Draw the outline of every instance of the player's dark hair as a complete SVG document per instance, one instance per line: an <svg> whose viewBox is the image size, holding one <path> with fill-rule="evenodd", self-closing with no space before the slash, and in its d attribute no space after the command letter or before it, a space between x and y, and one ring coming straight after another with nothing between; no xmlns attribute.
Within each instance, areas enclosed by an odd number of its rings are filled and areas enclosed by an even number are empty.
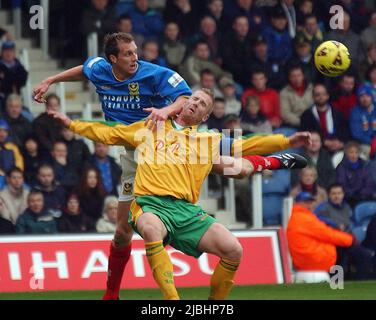
<svg viewBox="0 0 376 320"><path fill-rule="evenodd" d="M132 35L127 33L119 32L117 33L107 34L104 39L104 50L103 50L108 61L110 62L110 55L113 55L117 57L119 53L119 45L118 47L119 42L123 42L128 43L135 41Z"/></svg>

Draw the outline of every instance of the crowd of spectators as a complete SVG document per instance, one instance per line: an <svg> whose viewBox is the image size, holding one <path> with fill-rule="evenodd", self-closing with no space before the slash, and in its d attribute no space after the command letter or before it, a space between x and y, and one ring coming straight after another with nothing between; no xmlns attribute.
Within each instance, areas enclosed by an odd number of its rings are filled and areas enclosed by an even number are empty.
<svg viewBox="0 0 376 320"><path fill-rule="evenodd" d="M58 23L66 43L74 43L73 38L79 34L83 39L92 32L98 32L100 46L106 33L116 31L129 32L134 35L141 59L174 69L182 75L193 89L203 87L212 89L215 95L215 104L213 113L204 125L211 129L243 129L243 134L280 132L289 133L299 130L312 131L313 145L300 151L309 161L309 167L291 174L291 196L307 191L315 196L314 208L334 205L327 191L334 183L340 184L344 193L343 204L346 208L346 217L351 214L355 206L364 200L376 200L376 107L376 8L372 2L363 0L282 0L278 1L234 0L89 0L82 10L76 10L71 16L61 15L51 23ZM108 155L108 146L96 144L92 155L84 142L50 119L45 112L34 118L20 98L20 89L25 85L28 74L17 58L15 45L10 34L1 29L0 86L1 119L0 124L0 229L18 233L37 232L108 232L114 229L116 197L121 171L115 160ZM352 64L347 73L337 78L323 77L314 67L313 54L317 46L326 39L339 40L349 48ZM238 202L237 219L251 224L250 185L249 181L237 182L237 198L249 200ZM335 4L342 5L345 11L343 29L331 30L329 7ZM51 93L47 98L46 109L57 110L60 104L59 96ZM80 19L79 32L69 30L72 17ZM209 185L217 187L220 183L215 178ZM51 6L52 15L62 8Z"/></svg>

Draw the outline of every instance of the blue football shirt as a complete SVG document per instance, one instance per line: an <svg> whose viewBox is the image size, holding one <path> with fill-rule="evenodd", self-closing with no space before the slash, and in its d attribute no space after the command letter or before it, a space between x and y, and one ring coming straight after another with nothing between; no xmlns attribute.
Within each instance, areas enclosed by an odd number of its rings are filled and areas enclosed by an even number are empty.
<svg viewBox="0 0 376 320"><path fill-rule="evenodd" d="M111 65L105 58L99 57L91 57L84 64L83 71L84 75L95 85L106 120L120 122L126 124L130 124L145 118L150 114L143 110L149 107L162 108L171 104L180 96L190 96L192 92L185 80L177 73L167 68L143 61L138 60L138 68L135 74L125 81L118 81L113 74Z"/></svg>

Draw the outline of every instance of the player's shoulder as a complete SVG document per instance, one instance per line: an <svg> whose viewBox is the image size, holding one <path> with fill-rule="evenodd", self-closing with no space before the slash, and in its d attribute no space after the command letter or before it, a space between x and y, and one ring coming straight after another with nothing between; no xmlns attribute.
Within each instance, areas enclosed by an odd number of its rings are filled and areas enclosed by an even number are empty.
<svg viewBox="0 0 376 320"><path fill-rule="evenodd" d="M140 60L139 61L139 65L141 73L145 75L155 75L160 73L169 72L172 74L175 72L171 70L171 69L154 64L146 61Z"/></svg>

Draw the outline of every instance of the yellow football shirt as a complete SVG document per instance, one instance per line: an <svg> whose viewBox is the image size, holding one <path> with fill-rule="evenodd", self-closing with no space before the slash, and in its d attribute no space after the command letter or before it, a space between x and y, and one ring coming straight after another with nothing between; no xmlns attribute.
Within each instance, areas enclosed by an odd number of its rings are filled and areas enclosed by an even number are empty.
<svg viewBox="0 0 376 320"><path fill-rule="evenodd" d="M177 128L172 119L161 123L157 130L152 131L146 128L144 120L128 125L121 124L109 125L105 123L80 121L76 120L71 123L70 130L95 141L111 145L122 145L136 148L136 160L138 164L135 180L134 191L135 196L151 195L164 196L170 196L194 203L198 201L201 187L204 180L210 172L214 163L219 160L220 156L226 148L231 150L231 154L245 155L258 154L270 154L285 149L289 147L289 139L281 135L263 135L237 139L223 138L220 133L211 131L199 131L197 126Z"/></svg>

